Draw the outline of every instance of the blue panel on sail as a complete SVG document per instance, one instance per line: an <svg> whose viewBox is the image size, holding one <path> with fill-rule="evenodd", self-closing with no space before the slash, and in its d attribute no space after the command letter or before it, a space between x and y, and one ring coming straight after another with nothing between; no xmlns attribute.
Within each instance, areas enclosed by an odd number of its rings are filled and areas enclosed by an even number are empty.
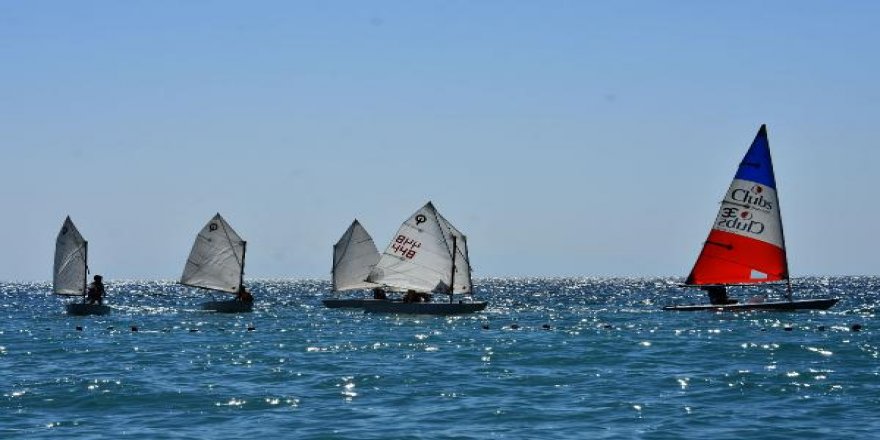
<svg viewBox="0 0 880 440"><path fill-rule="evenodd" d="M757 135L748 151L740 164L737 172L735 178L760 183L776 190L776 186L765 125L762 125Z"/></svg>

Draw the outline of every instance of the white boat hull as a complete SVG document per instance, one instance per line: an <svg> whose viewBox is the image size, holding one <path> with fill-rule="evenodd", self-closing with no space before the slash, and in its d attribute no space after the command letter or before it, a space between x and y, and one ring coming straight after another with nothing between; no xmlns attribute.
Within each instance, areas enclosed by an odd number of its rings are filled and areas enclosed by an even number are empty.
<svg viewBox="0 0 880 440"><path fill-rule="evenodd" d="M374 313L417 314L438 315L446 315L472 313L484 310L487 304L486 302L466 302L452 303L432 302L426 303L418 302L410 303L386 301L374 301L364 303L364 308L365 312Z"/></svg>
<svg viewBox="0 0 880 440"><path fill-rule="evenodd" d="M237 300L229 300L225 301L215 301L207 302L202 304L202 310L211 311L221 313L245 313L252 312L253 308L253 302L245 302Z"/></svg>
<svg viewBox="0 0 880 440"><path fill-rule="evenodd" d="M70 303L66 305L66 310L68 315L80 316L97 315L104 315L109 314L112 310L111 306L82 303Z"/></svg>

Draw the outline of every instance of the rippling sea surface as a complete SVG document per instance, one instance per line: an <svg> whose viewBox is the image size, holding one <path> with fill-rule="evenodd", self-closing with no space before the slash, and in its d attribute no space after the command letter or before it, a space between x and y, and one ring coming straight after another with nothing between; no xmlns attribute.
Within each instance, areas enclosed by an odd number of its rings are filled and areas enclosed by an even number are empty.
<svg viewBox="0 0 880 440"><path fill-rule="evenodd" d="M0 438L263 438L526 438L730 438L877 438L880 426L880 335L876 310L880 301L880 277L833 277L795 280L800 297L833 295L842 300L828 312L777 313L663 312L661 305L704 301L697 292L676 287L678 279L478 279L476 297L490 302L486 311L473 315L446 317L372 315L356 310L323 308L321 300L329 295L328 281L252 281L257 303L252 314L228 315L201 312L198 306L211 295L167 282L108 282L108 302L115 312L102 318L65 316L62 298L51 295L49 284L0 283ZM753 288L740 296L760 294L765 289Z"/></svg>

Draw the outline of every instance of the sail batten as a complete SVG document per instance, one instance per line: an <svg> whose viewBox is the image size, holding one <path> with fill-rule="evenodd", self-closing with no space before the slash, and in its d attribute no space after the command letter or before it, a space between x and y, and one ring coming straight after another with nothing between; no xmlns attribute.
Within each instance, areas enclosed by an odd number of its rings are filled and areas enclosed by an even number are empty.
<svg viewBox="0 0 880 440"><path fill-rule="evenodd" d="M384 252L367 280L397 290L413 290L422 292L467 293L471 291L470 276L470 267L465 236L451 225L436 209L430 201L425 206L418 210L403 223ZM453 245L453 237L456 237L457 245Z"/></svg>
<svg viewBox="0 0 880 440"><path fill-rule="evenodd" d="M358 220L354 221L334 246L334 258L332 272L332 290L337 291L345 291L374 288L377 284L365 281L381 257L372 238Z"/></svg>
<svg viewBox="0 0 880 440"><path fill-rule="evenodd" d="M232 293L237 292L241 286L242 282L244 263L244 255L246 243L218 213L206 224L198 234L188 258L181 278L180 283L189 286Z"/></svg>
<svg viewBox="0 0 880 440"><path fill-rule="evenodd" d="M83 295L85 291L87 272L87 243L71 220L69 215L65 220L56 239L53 273L53 292L58 295L69 296L78 296Z"/></svg>
<svg viewBox="0 0 880 440"><path fill-rule="evenodd" d="M784 238L775 179L766 131L766 127L762 125L752 144L741 162L722 203L715 221L702 250L685 283L692 285L752 284L788 280L789 276Z"/></svg>

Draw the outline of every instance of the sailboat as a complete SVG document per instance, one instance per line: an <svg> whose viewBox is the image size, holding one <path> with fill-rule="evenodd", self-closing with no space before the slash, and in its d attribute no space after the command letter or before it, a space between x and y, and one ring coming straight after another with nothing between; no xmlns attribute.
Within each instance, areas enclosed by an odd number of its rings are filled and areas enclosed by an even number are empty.
<svg viewBox="0 0 880 440"><path fill-rule="evenodd" d="M77 297L82 297L82 302L71 302L66 304L67 313L71 315L101 315L108 314L112 310L109 306L85 303L86 297L88 266L87 262L88 248L88 243L82 236L68 215L65 220L56 240L53 275L53 293L60 296Z"/></svg>
<svg viewBox="0 0 880 440"><path fill-rule="evenodd" d="M243 279L246 247L246 243L218 213L198 233L186 263L180 283L187 286L234 294L245 291ZM204 310L229 313L252 312L253 302L233 299L222 301L212 301L201 304Z"/></svg>
<svg viewBox="0 0 880 440"><path fill-rule="evenodd" d="M828 309L839 300L832 298L794 300L792 292L776 183L770 153L766 125L762 125L748 151L744 157L722 203L713 226L698 258L685 283L689 287L698 287L708 292L713 304L668 306L664 310L690 311L705 310L775 310L786 311L806 309ZM727 298L727 286L767 285L764 283L784 283L786 290L785 299L775 301L766 301L760 296L741 304Z"/></svg>
<svg viewBox="0 0 880 440"><path fill-rule="evenodd" d="M333 247L333 262L331 280L332 292L342 292L378 288L379 285L366 281L372 270L380 259L380 255L371 237L356 218L339 240ZM323 299L323 304L329 308L362 308L365 301L374 301L378 299L336 298Z"/></svg>
<svg viewBox="0 0 880 440"><path fill-rule="evenodd" d="M425 298L432 293L449 294L449 302L423 302L373 301L364 303L364 311L376 313L396 313L444 315L475 312L485 309L487 302L453 302L453 294L468 294L472 293L471 268L469 261L466 237L453 226L437 211L432 203L428 202L425 206L418 210L403 223L371 272L366 281L381 285L385 289L407 292L406 298Z"/></svg>

